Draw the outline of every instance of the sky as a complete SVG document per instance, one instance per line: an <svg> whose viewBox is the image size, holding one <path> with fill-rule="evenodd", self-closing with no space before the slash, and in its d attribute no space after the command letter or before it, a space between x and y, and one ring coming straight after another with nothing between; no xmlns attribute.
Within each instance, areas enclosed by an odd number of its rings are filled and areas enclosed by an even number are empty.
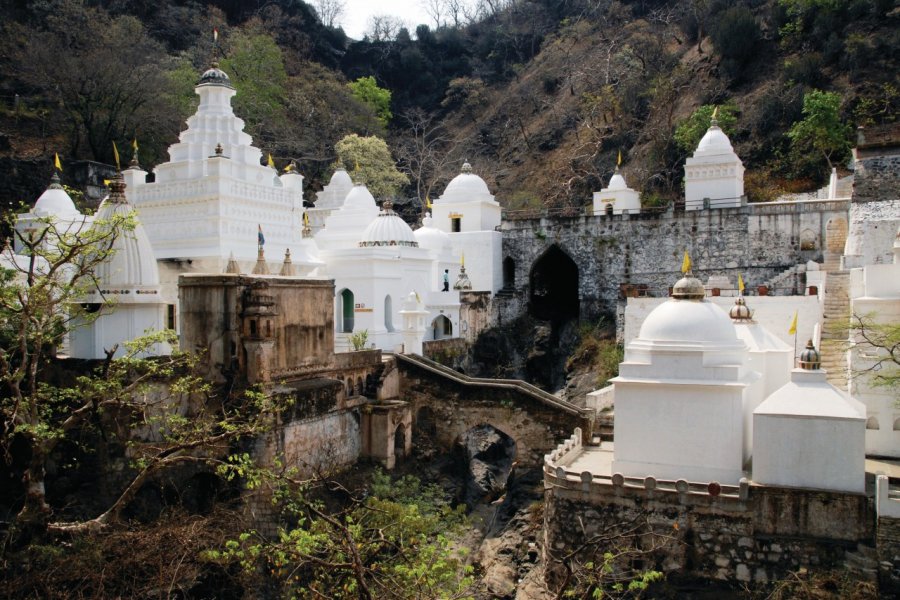
<svg viewBox="0 0 900 600"><path fill-rule="evenodd" d="M413 36L417 24L431 24L431 20L423 8L421 0L345 0L345 8L344 13L340 19L340 23L348 36L354 39L361 39L368 28L369 17L376 14L385 14L397 16L405 23Z"/></svg>

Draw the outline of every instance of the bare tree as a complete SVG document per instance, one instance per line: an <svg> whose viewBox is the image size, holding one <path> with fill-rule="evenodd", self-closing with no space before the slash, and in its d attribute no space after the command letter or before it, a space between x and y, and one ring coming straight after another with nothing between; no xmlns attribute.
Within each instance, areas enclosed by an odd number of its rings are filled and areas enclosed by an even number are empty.
<svg viewBox="0 0 900 600"><path fill-rule="evenodd" d="M445 18L445 13L447 9L447 0L420 0L420 4L427 14L433 20L435 30L439 29L446 23Z"/></svg>
<svg viewBox="0 0 900 600"><path fill-rule="evenodd" d="M344 0L313 0L312 3L320 19L325 26L330 27L336 27L345 12L346 4Z"/></svg>
<svg viewBox="0 0 900 600"><path fill-rule="evenodd" d="M384 42L394 40L400 31L405 25L402 20L395 16L391 15L372 15L369 20L369 28L367 35L370 40L377 42Z"/></svg>

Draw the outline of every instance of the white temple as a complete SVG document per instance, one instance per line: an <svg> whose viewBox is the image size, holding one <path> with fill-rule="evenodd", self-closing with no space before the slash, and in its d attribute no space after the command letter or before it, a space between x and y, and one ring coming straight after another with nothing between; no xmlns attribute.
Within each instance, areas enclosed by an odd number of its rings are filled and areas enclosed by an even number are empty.
<svg viewBox="0 0 900 600"><path fill-rule="evenodd" d="M828 383L824 371L820 369L820 359L810 340L800 359L800 368L793 370L790 381L767 398L753 413L753 480L760 484L861 493L865 492L865 433L866 407Z"/></svg>
<svg viewBox="0 0 900 600"><path fill-rule="evenodd" d="M503 287L502 263L502 236L498 229L501 222L501 207L490 192L484 180L472 172L471 164L467 162L462 165L462 172L451 180L441 196L433 202L432 213L434 227L448 234L455 255L465 253L467 273L471 281L473 290L497 292ZM451 284L456 278L456 274L451 270Z"/></svg>
<svg viewBox="0 0 900 600"><path fill-rule="evenodd" d="M593 192L593 215L597 216L601 215L638 214L641 208L639 192L628 187L624 177L621 173L618 164L610 180L608 187L602 189L598 192Z"/></svg>
<svg viewBox="0 0 900 600"><path fill-rule="evenodd" d="M625 358L620 365L619 376L613 379L615 399L615 440L612 470L628 477L652 477L671 480L708 481L736 484L743 475L743 430L745 391L760 376L747 368L746 344L738 337L730 318L721 308L705 299L705 291L701 282L689 274L674 285L672 298L652 311L642 325L639 337L626 347Z"/></svg>
<svg viewBox="0 0 900 600"><path fill-rule="evenodd" d="M325 222L329 215L342 207L347 196L354 186L353 180L343 167L336 169L327 185L325 185L322 191L316 192L316 198L315 206L306 210L310 226L315 235L325 226Z"/></svg>
<svg viewBox="0 0 900 600"><path fill-rule="evenodd" d="M124 342L134 339L150 331L160 331L166 328L166 304L160 296L159 272L148 237L139 220L133 229L121 231L110 248L111 257L99 265L95 272L97 286L79 300L87 311L96 313L95 318L83 320L70 332L69 351L71 358L104 359L107 351L116 349L115 356L122 356L126 350ZM97 212L93 227L109 227L115 217L126 218L133 210L126 200L124 182L120 175L110 181L110 193ZM158 344L151 349L141 352L140 356L169 354L172 349L164 344Z"/></svg>
<svg viewBox="0 0 900 600"><path fill-rule="evenodd" d="M744 168L740 159L734 151L730 141L718 125L714 117L710 126L698 145L692 157L687 158L685 165L685 210L700 210L706 208L724 208L741 206L744 193L743 179L744 175Z"/></svg>
<svg viewBox="0 0 900 600"><path fill-rule="evenodd" d="M279 176L275 169L261 164L262 152L252 145L252 138L243 131L244 122L234 114L230 101L236 92L225 73L214 65L201 76L195 89L201 100L197 112L187 120L187 129L180 134L180 141L169 148L170 160L154 168L155 181L148 183L145 172L136 165L125 171L128 198L138 211L158 260L162 261L160 270L163 298L175 304L177 296L177 276L183 272L222 272L231 254L247 272L257 257L257 231L264 231L267 253L279 261L287 249L300 247L303 211L303 176L292 172Z"/></svg>
<svg viewBox="0 0 900 600"><path fill-rule="evenodd" d="M71 198L61 185L58 173L54 172L51 178L51 182L47 189L40 195L31 211L18 215L16 219L13 251L17 253L22 251L25 240L29 239L41 242L46 245L55 243L56 236L68 234L75 234L89 226L94 217L84 215L79 211ZM48 226L53 230L47 231ZM42 234L44 239L40 240Z"/></svg>

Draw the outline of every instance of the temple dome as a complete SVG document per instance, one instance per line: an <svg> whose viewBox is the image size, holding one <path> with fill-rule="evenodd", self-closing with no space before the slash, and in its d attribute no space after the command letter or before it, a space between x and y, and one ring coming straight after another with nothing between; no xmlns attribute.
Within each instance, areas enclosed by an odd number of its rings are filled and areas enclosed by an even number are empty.
<svg viewBox="0 0 900 600"><path fill-rule="evenodd" d="M41 217L67 217L80 216L80 213L71 198L59 183L58 175L54 174L51 184L41 195L37 200L33 210L34 214Z"/></svg>
<svg viewBox="0 0 900 600"><path fill-rule="evenodd" d="M440 200L446 202L465 202L473 199L473 197L484 195L491 195L486 183L481 177L473 173L471 165L467 162L462 166L462 172L449 182Z"/></svg>
<svg viewBox="0 0 900 600"><path fill-rule="evenodd" d="M426 214L425 218L423 218L422 227L414 231L414 235L420 247L426 248L438 252L442 252L451 248L452 243L448 234L434 227L432 218L430 214Z"/></svg>
<svg viewBox="0 0 900 600"><path fill-rule="evenodd" d="M701 140L697 147L696 152L704 154L729 154L734 152L731 142L727 136L717 124L712 124Z"/></svg>
<svg viewBox="0 0 900 600"><path fill-rule="evenodd" d="M157 263L148 237L139 220L132 230L121 231L113 243L111 256L97 267L95 271L98 280L103 288L143 288L159 286L159 275ZM111 194L101 205L98 210L95 223L101 226L116 218L125 218L133 213L133 207L125 201L124 190L124 183L120 179L111 181ZM138 297L131 300L137 301Z"/></svg>
<svg viewBox="0 0 900 600"><path fill-rule="evenodd" d="M197 85L202 85L206 84L213 85L219 85L231 88L233 88L228 75L218 67L218 63L214 62L209 69L202 74Z"/></svg>
<svg viewBox="0 0 900 600"><path fill-rule="evenodd" d="M374 198L365 185L360 183L353 186L353 189L348 193L344 202L343 208L348 209L372 208L377 206Z"/></svg>
<svg viewBox="0 0 900 600"><path fill-rule="evenodd" d="M647 317L641 327L639 339L648 341L730 344L738 344L739 340L734 325L726 312L713 303L703 300L670 299L653 310Z"/></svg>
<svg viewBox="0 0 900 600"><path fill-rule="evenodd" d="M394 212L388 202L384 210L366 228L359 243L359 247L400 246L418 247L418 243L412 230L407 223Z"/></svg>
<svg viewBox="0 0 900 600"><path fill-rule="evenodd" d="M328 185L341 187L352 188L354 185L352 179L348 173L344 168L337 168L331 177Z"/></svg>
<svg viewBox="0 0 900 600"><path fill-rule="evenodd" d="M628 189L626 182L622 174L617 169L611 178L608 187L605 189L610 190L623 190Z"/></svg>

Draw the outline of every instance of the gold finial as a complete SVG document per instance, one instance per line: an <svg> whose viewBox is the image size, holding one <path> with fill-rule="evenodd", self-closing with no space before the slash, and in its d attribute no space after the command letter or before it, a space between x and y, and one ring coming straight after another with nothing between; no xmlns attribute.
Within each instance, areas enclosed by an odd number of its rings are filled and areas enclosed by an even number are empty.
<svg viewBox="0 0 900 600"><path fill-rule="evenodd" d="M622 154L620 149L618 152L617 162L616 165L617 169L621 166L622 162Z"/></svg>
<svg viewBox="0 0 900 600"><path fill-rule="evenodd" d="M684 275L687 275L691 270L692 265L691 260L688 254L687 250L685 250L683 261L682 265L681 270Z"/></svg>
<svg viewBox="0 0 900 600"><path fill-rule="evenodd" d="M461 262L460 260L461 267L464 267L465 265L465 255L463 251L461 254Z"/></svg>
<svg viewBox="0 0 900 600"><path fill-rule="evenodd" d="M716 126L717 124L718 106L717 104L714 108L711 118L711 126Z"/></svg>

